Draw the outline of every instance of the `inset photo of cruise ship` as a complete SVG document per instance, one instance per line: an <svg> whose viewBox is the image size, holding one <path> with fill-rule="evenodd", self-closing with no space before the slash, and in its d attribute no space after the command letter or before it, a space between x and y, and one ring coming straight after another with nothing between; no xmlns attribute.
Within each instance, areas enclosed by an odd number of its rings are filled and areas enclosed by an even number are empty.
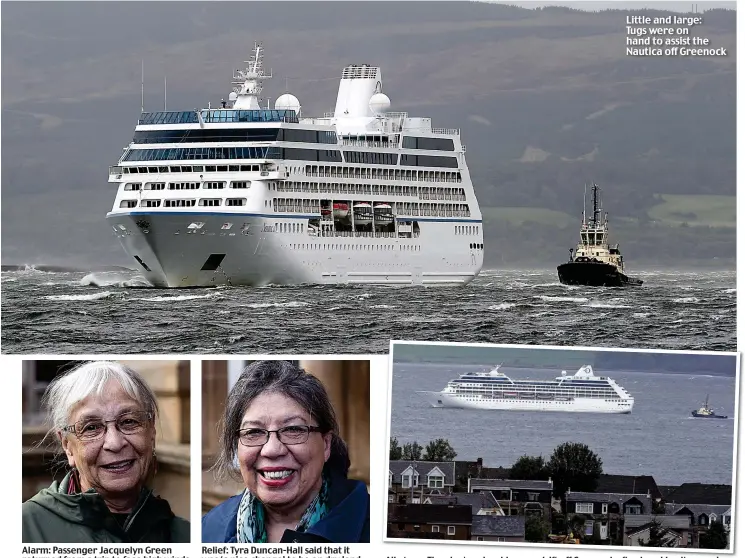
<svg viewBox="0 0 745 558"><path fill-rule="evenodd" d="M397 2L395 7L371 2L136 3L117 2L9 3L3 14L2 310L2 347L7 353L301 354L384 354L392 338L448 341L610 345L717 350L735 349L735 9L708 10L699 29L730 57L677 57L670 65L625 53L623 10L588 11L583 8L518 6L487 2Z"/></svg>
<svg viewBox="0 0 745 558"><path fill-rule="evenodd" d="M683 548L688 552L698 549L731 549L739 383L739 355L735 353L624 350L393 341L391 345L391 373L386 540L465 543L556 544Z"/></svg>

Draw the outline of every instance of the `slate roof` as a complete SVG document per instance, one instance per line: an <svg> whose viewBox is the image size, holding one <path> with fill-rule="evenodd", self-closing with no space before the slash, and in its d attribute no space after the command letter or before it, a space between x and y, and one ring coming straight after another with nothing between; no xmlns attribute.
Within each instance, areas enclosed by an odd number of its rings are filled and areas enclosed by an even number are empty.
<svg viewBox="0 0 745 558"><path fill-rule="evenodd" d="M525 534L525 517L517 515L505 516L483 515L473 516L473 521L471 533L474 536L509 537L517 537L524 538Z"/></svg>
<svg viewBox="0 0 745 558"><path fill-rule="evenodd" d="M553 485L551 481L531 480L499 479L479 479L471 478L469 482L469 490L492 490L515 489L538 490L553 490Z"/></svg>
<svg viewBox="0 0 745 558"><path fill-rule="evenodd" d="M455 461L455 479L463 479L466 483L468 478L482 478L486 479L493 478L505 478L509 476L509 469L501 467L483 467L483 463L480 458L476 461Z"/></svg>
<svg viewBox="0 0 745 558"><path fill-rule="evenodd" d="M618 504L622 514L623 512L623 505L634 497L642 504L642 513L647 513L651 512L651 498L646 494L620 494L608 493L586 492L570 492L566 496L566 502L589 502L610 503L614 502Z"/></svg>
<svg viewBox="0 0 745 558"><path fill-rule="evenodd" d="M489 509L500 507L490 491L476 493L453 493L449 495L430 495L425 497L430 499L433 504L443 504L470 505L472 509L472 514L475 515L482 509Z"/></svg>
<svg viewBox="0 0 745 558"><path fill-rule="evenodd" d="M732 507L728 505L696 504L680 504L666 503L665 508L665 513L671 515L677 514L681 512L685 513L686 508L688 510L697 518L702 514L706 514L707 516L713 513L719 518L728 511Z"/></svg>
<svg viewBox="0 0 745 558"><path fill-rule="evenodd" d="M401 460L391 460L389 463L389 470L393 475L393 484L402 484L401 474L409 467L413 466L419 474L419 485L426 484L426 475L437 466L445 475L444 486L453 486L455 483L455 465L453 461L440 462Z"/></svg>
<svg viewBox="0 0 745 558"><path fill-rule="evenodd" d="M641 515L634 514L624 516L624 525L625 529L635 529L650 524L656 519L661 526L668 529L689 529L689 525L688 516L660 515L640 514Z"/></svg>
<svg viewBox="0 0 745 558"><path fill-rule="evenodd" d="M388 509L388 521L392 523L440 524L466 524L470 525L472 520L471 506L465 505L408 504L389 504Z"/></svg>
<svg viewBox="0 0 745 558"><path fill-rule="evenodd" d="M679 486L675 485L676 486L666 485L658 485L658 487L661 493L664 500L666 500L668 495L679 488Z"/></svg>
<svg viewBox="0 0 745 558"><path fill-rule="evenodd" d="M666 503L693 504L704 504L725 505L730 506L732 502L732 486L728 485L693 483L684 483L665 497Z"/></svg>
<svg viewBox="0 0 745 558"><path fill-rule="evenodd" d="M648 475L633 476L628 475L601 474L595 492L611 493L642 494L648 491L653 499L660 499L662 494L653 477Z"/></svg>

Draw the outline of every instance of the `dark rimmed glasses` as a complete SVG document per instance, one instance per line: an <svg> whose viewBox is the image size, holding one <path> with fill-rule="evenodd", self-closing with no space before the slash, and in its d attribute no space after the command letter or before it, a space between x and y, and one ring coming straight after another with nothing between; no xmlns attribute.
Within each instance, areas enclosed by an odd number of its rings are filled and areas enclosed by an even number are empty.
<svg viewBox="0 0 745 558"><path fill-rule="evenodd" d="M140 432L151 422L153 415L149 412L129 412L121 415L114 419L106 421L98 418L89 418L83 419L71 425L66 426L62 430L73 434L82 441L94 441L103 437L109 423L113 423L118 431L125 435L132 435Z"/></svg>
<svg viewBox="0 0 745 558"><path fill-rule="evenodd" d="M304 443L308 440L310 432L323 432L323 429L316 426L296 425L283 427L277 430L269 430L258 428L251 428L238 430L239 440L242 445L249 447L264 446L269 440L271 433L275 433L279 441L285 445L295 445Z"/></svg>

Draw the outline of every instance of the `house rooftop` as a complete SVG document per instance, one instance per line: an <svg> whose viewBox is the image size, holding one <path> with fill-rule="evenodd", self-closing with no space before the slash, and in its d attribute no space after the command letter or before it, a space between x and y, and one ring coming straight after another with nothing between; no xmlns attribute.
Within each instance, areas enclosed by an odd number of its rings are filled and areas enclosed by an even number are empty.
<svg viewBox="0 0 745 558"><path fill-rule="evenodd" d="M472 514L476 516L481 509L490 509L499 508L499 504L490 491L487 491L475 493L464 493L460 492L447 495L430 495L424 497L430 500L432 504L441 504L470 505L472 509Z"/></svg>
<svg viewBox="0 0 745 558"><path fill-rule="evenodd" d="M732 485L692 483L685 483L666 496L666 503L687 504L698 504L731 505L732 501Z"/></svg>
<svg viewBox="0 0 745 558"><path fill-rule="evenodd" d="M641 494L649 492L653 499L660 499L662 496L661 492L655 481L653 476L647 475L634 476L630 475L600 474L595 492L614 493Z"/></svg>
<svg viewBox="0 0 745 558"><path fill-rule="evenodd" d="M525 533L525 517L517 515L507 516L482 515L473 517L472 532L472 536L514 537L524 537Z"/></svg>
<svg viewBox="0 0 745 558"><path fill-rule="evenodd" d="M553 490L553 481L504 479L479 479L471 478L469 481L469 491L482 490L501 490L516 489L539 490Z"/></svg>
<svg viewBox="0 0 745 558"><path fill-rule="evenodd" d="M470 505L449 505L427 504L388 504L388 521L392 523L442 524L466 524L470 525L472 520L472 509Z"/></svg>
<svg viewBox="0 0 745 558"><path fill-rule="evenodd" d="M444 475L444 486L453 486L455 483L455 466L454 461L437 462L429 461L399 460L391 460L389 463L389 470L393 476L393 484L401 484L402 481L401 476L410 467L414 469L419 475L420 479L419 484L426 484L426 476L437 467Z"/></svg>

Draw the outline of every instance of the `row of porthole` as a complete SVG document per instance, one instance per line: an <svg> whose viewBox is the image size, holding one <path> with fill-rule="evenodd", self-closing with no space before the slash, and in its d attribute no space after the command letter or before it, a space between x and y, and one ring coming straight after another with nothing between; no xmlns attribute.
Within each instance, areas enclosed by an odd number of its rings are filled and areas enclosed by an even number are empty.
<svg viewBox="0 0 745 558"><path fill-rule="evenodd" d="M353 244L352 245L346 244L342 245L328 244L319 245L313 244L288 244L287 246L293 249L298 249L303 250L307 249L312 250L349 250L380 251L381 249L385 251L393 250L393 245L371 245L361 244L357 245ZM421 246L417 245L411 245L409 249L416 251L421 251Z"/></svg>
<svg viewBox="0 0 745 558"><path fill-rule="evenodd" d="M484 247L485 246L481 243L471 243L470 246L471 249L483 249Z"/></svg>

